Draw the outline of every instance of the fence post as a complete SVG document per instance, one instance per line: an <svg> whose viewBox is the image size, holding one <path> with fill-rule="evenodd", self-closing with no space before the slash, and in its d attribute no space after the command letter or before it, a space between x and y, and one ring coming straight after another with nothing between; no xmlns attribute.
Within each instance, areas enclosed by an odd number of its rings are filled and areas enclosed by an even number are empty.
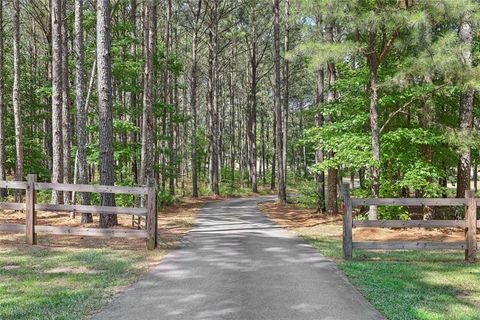
<svg viewBox="0 0 480 320"><path fill-rule="evenodd" d="M36 218L35 203L36 201L35 184L37 177L35 174L29 174L27 178L26 199L26 238L27 244L34 245L37 243L37 239L35 231Z"/></svg>
<svg viewBox="0 0 480 320"><path fill-rule="evenodd" d="M353 224L352 211L352 205L350 197L350 186L348 183L344 183L342 192L343 192L344 209L343 224L343 251L345 259L352 259L352 252L353 248L352 241L352 228Z"/></svg>
<svg viewBox="0 0 480 320"><path fill-rule="evenodd" d="M476 257L477 245L476 235L477 225L476 213L477 211L477 205L475 195L475 191L467 190L466 192L467 204L467 208L465 217L467 226L466 231L466 238L467 248L465 251L465 259L469 262L475 262Z"/></svg>
<svg viewBox="0 0 480 320"><path fill-rule="evenodd" d="M147 250L154 250L157 246L158 222L157 216L158 212L157 207L157 202L156 195L157 191L155 179L149 179L148 182L147 207L146 227L147 233Z"/></svg>

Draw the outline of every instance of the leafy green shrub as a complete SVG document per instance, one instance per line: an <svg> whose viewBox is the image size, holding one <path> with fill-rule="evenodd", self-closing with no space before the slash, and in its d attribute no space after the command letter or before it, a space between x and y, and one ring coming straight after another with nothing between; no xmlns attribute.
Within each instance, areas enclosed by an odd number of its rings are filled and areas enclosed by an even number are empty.
<svg viewBox="0 0 480 320"><path fill-rule="evenodd" d="M410 214L407 208L402 206L382 206L378 207L378 218L381 220L410 220Z"/></svg>
<svg viewBox="0 0 480 320"><path fill-rule="evenodd" d="M313 180L306 180L298 183L296 187L299 193L298 195L289 200L293 202L304 208L316 208L318 203L318 194L316 188L316 182Z"/></svg>
<svg viewBox="0 0 480 320"><path fill-rule="evenodd" d="M175 201L175 197L167 190L159 190L157 196L157 200L160 207L162 207L170 205L174 203Z"/></svg>
<svg viewBox="0 0 480 320"><path fill-rule="evenodd" d="M135 196L128 194L118 194L115 196L115 200L116 206L125 207L133 207L135 204Z"/></svg>

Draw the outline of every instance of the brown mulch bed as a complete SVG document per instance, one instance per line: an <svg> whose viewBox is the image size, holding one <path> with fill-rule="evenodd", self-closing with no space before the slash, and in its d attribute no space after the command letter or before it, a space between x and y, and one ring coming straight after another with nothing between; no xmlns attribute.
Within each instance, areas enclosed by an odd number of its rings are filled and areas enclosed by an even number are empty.
<svg viewBox="0 0 480 320"><path fill-rule="evenodd" d="M331 236L339 238L342 236L342 214L332 215L321 214L312 209L303 209L298 207L294 204L280 205L274 202L267 202L259 205L262 211L279 224L293 231L301 234L312 235ZM400 229L374 228L355 228L353 231L353 237L355 241L439 241L456 242L465 241L464 230L453 228L431 229L416 228Z"/></svg>
<svg viewBox="0 0 480 320"><path fill-rule="evenodd" d="M197 212L205 203L217 200L208 196L195 199L189 198L182 198L176 204L160 209L158 217L160 248L171 248L184 235L194 226ZM145 240L133 238L119 238L53 235L43 234L39 233L37 237L38 241L38 246L43 247L57 248L70 246L78 248L107 248L123 250L145 250ZM98 215L94 215L94 222L90 224L81 224L81 214L77 214L72 218L69 213L37 212L37 224L43 225L58 226L83 227L94 228L99 226ZM26 247L24 234L0 233L0 248L21 248ZM25 213L21 211L4 210L0 212L0 224L25 224ZM132 220L131 216L123 215L118 215L118 226L113 228L132 229L138 228L132 225Z"/></svg>

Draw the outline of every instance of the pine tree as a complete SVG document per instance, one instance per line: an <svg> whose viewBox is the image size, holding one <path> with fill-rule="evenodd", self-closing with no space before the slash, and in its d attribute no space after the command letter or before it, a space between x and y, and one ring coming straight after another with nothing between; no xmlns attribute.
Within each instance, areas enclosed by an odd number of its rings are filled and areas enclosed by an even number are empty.
<svg viewBox="0 0 480 320"><path fill-rule="evenodd" d="M110 46L110 0L99 0L97 3L97 70L98 80L97 80L99 104L99 129L100 165L100 184L105 185L113 185L115 178L114 173L115 167L113 149L113 113L112 86ZM100 226L104 228L118 224L116 215L101 214L100 217ZM115 206L115 199L113 194L101 194L101 206Z"/></svg>

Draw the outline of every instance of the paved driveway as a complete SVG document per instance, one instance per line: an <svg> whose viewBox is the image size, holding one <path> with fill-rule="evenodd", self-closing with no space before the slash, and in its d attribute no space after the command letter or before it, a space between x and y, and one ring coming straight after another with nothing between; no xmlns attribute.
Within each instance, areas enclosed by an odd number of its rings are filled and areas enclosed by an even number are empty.
<svg viewBox="0 0 480 320"><path fill-rule="evenodd" d="M172 252L155 268L131 288L114 299L106 309L94 316L94 319L231 319L254 320L258 319L281 320L324 320L328 319L355 320L384 319L347 281L334 264L300 239L285 231L263 215L257 208L257 203L269 198L260 198L236 199L206 204L199 215L197 227L184 238L179 249Z"/></svg>

